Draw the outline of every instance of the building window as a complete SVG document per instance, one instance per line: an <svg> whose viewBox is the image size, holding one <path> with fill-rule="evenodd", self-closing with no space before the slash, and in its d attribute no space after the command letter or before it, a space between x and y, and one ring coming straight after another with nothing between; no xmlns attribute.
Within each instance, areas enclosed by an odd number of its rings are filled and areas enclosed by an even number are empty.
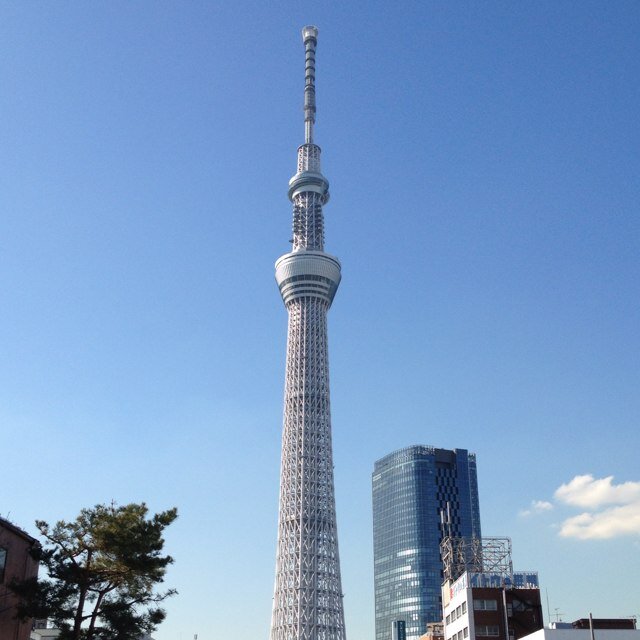
<svg viewBox="0 0 640 640"><path fill-rule="evenodd" d="M499 636L499 625L476 625L476 636L495 637Z"/></svg>
<svg viewBox="0 0 640 640"><path fill-rule="evenodd" d="M465 627L463 630L463 636L464 638L468 638L469 633L468 632L468 627Z"/></svg>
<svg viewBox="0 0 640 640"><path fill-rule="evenodd" d="M467 610L467 602L465 601L464 600L461 606L462 608L462 614L465 614Z"/></svg>
<svg viewBox="0 0 640 640"><path fill-rule="evenodd" d="M474 610L478 610L497 611L497 601L489 599L474 599Z"/></svg>
<svg viewBox="0 0 640 640"><path fill-rule="evenodd" d="M4 583L4 576L6 563L7 553L7 549L0 547L0 583Z"/></svg>

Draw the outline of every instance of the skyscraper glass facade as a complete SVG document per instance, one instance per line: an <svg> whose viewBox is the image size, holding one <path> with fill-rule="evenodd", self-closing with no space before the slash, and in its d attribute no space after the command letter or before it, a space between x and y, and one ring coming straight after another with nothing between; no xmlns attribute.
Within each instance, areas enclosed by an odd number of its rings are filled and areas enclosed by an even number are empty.
<svg viewBox="0 0 640 640"><path fill-rule="evenodd" d="M393 621L406 620L406 640L416 639L426 631L426 623L442 620L441 596L442 565L439 546L442 539L443 529L441 514L445 517L448 535L459 537L481 536L476 464L476 456L462 449L448 450L425 446L412 446L390 454L375 463L372 479L373 504L374 564L376 640L390 640Z"/></svg>

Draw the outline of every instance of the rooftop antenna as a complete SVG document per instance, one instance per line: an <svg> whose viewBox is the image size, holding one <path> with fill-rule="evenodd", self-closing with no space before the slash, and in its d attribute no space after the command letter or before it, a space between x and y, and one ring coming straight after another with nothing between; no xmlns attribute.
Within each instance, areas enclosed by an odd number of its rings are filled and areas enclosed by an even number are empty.
<svg viewBox="0 0 640 640"><path fill-rule="evenodd" d="M545 588L546 595L547 609L547 613L549 624L551 623L551 618L549 602L548 588Z"/></svg>

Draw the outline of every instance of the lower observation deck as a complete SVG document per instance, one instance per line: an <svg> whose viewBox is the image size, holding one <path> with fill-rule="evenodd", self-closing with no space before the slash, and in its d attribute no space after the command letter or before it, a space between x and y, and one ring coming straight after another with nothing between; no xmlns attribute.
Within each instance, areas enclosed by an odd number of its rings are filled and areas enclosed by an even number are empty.
<svg viewBox="0 0 640 640"><path fill-rule="evenodd" d="M306 297L319 298L331 305L341 279L341 265L337 258L321 251L298 251L285 254L276 261L275 267L276 271L275 275L285 306L296 299Z"/></svg>

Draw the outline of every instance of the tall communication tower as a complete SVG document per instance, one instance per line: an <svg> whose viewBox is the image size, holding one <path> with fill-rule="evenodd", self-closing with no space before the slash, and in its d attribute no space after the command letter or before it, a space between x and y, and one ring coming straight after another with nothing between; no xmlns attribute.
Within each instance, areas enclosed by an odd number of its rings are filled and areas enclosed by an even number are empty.
<svg viewBox="0 0 640 640"><path fill-rule="evenodd" d="M345 640L345 633L335 508L330 411L327 327L327 315L341 278L341 267L338 259L324 252L323 205L329 200L329 183L320 170L320 148L313 142L313 128L315 121L315 55L318 31L313 25L302 29L305 55L304 121L305 125L305 143L298 148L297 171L290 181L288 195L293 205L293 250L277 259L275 277L289 317L288 325L276 570L270 640Z"/></svg>

